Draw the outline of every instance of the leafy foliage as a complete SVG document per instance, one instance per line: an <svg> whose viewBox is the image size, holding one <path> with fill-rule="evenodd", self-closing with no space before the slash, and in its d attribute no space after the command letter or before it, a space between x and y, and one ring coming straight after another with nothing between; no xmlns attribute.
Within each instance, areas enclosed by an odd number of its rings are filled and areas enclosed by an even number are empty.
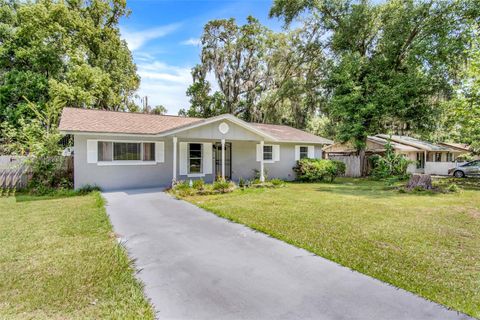
<svg viewBox="0 0 480 320"><path fill-rule="evenodd" d="M466 58L466 49L472 36L473 17L478 17L478 9L473 2L457 1L390 1L379 4L365 1L295 1L275 0L270 15L283 17L288 24L306 11L306 15L315 21L318 32L324 35L327 75L324 86L328 99L324 110L332 122L336 124L337 137L341 142L352 141L358 150L364 150L367 136L390 129L399 133L413 132L421 134L435 129L441 111L440 102L450 96L460 67L459 59Z"/></svg>
<svg viewBox="0 0 480 320"><path fill-rule="evenodd" d="M35 104L38 111L44 113L51 112L57 114L48 125L52 127L57 125L58 116L64 106L124 110L134 107L132 100L134 91L138 88L139 80L131 54L125 42L121 40L118 25L119 20L128 13L125 0L60 1L52 0L37 0L32 2L15 0L0 0L0 121L8 139L12 139L12 130L17 130L25 126L38 126L38 113L32 111L31 104Z"/></svg>
<svg viewBox="0 0 480 320"><path fill-rule="evenodd" d="M379 155L375 155L370 158L373 163L373 169L371 174L373 178L380 180L383 179L396 179L403 180L408 178L407 170L408 166L411 162L407 159L401 154L395 153L394 149L389 140L385 146L385 153L383 156Z"/></svg>
<svg viewBox="0 0 480 320"><path fill-rule="evenodd" d="M311 159L302 159L297 161L297 165L292 169L296 172L297 178L300 181L309 182L313 182L326 181L333 182L336 177L345 173L346 167L345 163L339 161L333 160Z"/></svg>

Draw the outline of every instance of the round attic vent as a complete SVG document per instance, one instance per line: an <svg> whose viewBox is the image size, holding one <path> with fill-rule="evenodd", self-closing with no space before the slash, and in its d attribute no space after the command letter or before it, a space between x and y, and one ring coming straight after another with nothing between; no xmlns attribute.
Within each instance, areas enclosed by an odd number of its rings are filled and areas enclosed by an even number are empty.
<svg viewBox="0 0 480 320"><path fill-rule="evenodd" d="M219 125L218 129L219 128L220 133L224 134L228 133L229 129L229 125L227 123L223 122Z"/></svg>

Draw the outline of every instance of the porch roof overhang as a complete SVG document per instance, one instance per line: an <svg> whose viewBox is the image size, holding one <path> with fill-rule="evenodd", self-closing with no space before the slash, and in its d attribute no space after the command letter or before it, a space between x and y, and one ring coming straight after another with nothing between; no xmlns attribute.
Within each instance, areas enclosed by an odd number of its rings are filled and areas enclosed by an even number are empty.
<svg viewBox="0 0 480 320"><path fill-rule="evenodd" d="M226 120L238 125L243 128L263 138L267 141L275 142L279 140L278 139L262 131L257 129L248 123L230 114L221 115L205 119L195 123L189 124L172 129L158 134L159 137L173 136L178 133L208 125L219 121Z"/></svg>

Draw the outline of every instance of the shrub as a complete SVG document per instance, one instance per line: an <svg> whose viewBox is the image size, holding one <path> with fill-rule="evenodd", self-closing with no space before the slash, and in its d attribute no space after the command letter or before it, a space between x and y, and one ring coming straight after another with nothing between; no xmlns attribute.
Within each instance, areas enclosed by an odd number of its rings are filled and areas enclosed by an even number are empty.
<svg viewBox="0 0 480 320"><path fill-rule="evenodd" d="M32 194L42 195L47 194L57 189L69 189L73 188L73 178L70 171L69 173L64 165L65 158L58 156L46 156L44 157L34 157L29 162L31 173L31 178L29 182L28 188Z"/></svg>
<svg viewBox="0 0 480 320"><path fill-rule="evenodd" d="M411 162L410 160L406 159L403 155L395 153L392 144L388 140L385 146L386 150L384 156L376 155L369 158L372 163L373 170L371 174L373 178L379 180L396 178L398 180L404 180L408 178L407 170L408 166Z"/></svg>
<svg viewBox="0 0 480 320"><path fill-rule="evenodd" d="M234 183L223 179L218 179L220 180L216 180L213 184L213 190L218 191L222 193L225 193L233 191L235 186Z"/></svg>
<svg viewBox="0 0 480 320"><path fill-rule="evenodd" d="M459 186L457 184L451 183L453 184L448 185L446 189L449 192L455 193L460 191L461 190Z"/></svg>
<svg viewBox="0 0 480 320"><path fill-rule="evenodd" d="M345 173L346 167L344 163L340 161L332 160L310 159L302 159L298 161L297 160L297 164L293 169L296 174L299 181L309 182L328 181L333 182L336 177Z"/></svg>
<svg viewBox="0 0 480 320"><path fill-rule="evenodd" d="M194 180L192 184L192 187L196 190L203 190L205 187L205 183L203 179L197 179L199 180Z"/></svg>
<svg viewBox="0 0 480 320"><path fill-rule="evenodd" d="M273 179L269 181L272 185L274 187L281 187L285 185L285 182L283 180L279 179Z"/></svg>
<svg viewBox="0 0 480 320"><path fill-rule="evenodd" d="M96 191L101 191L101 189L99 186L95 185L91 185L87 184L78 189L77 192L78 194L83 195Z"/></svg>
<svg viewBox="0 0 480 320"><path fill-rule="evenodd" d="M187 196L194 195L196 190L189 186L189 181L182 181L175 184L175 185L172 189L174 192L181 196Z"/></svg>

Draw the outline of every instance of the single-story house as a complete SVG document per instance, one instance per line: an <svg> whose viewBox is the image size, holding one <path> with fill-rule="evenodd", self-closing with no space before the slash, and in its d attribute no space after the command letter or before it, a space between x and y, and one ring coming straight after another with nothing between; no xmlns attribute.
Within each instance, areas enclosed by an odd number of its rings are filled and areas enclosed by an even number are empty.
<svg viewBox="0 0 480 320"><path fill-rule="evenodd" d="M208 118L197 118L73 108L65 108L62 113L59 129L61 133L74 135L74 179L75 189L87 185L96 185L104 189L136 188L160 186L169 186L174 181L202 178L209 183L219 176L236 181L242 178L248 179L254 177L256 171L261 180L265 179L265 173L271 178L290 180L295 178L293 170L297 160L305 157L312 158L322 158L322 148L333 143L333 141L284 125L249 123L229 114Z"/></svg>
<svg viewBox="0 0 480 320"><path fill-rule="evenodd" d="M468 150L453 147L442 144L436 144L406 136L380 134L373 136L367 136L366 155L378 154L382 155L385 151L385 146L389 140L395 152L403 155L408 159L412 161L407 170L410 173L423 173L430 174L447 175L449 169L459 164L456 161L457 157L463 154L467 154ZM337 143L326 147L325 146L324 151L327 158L336 158L343 159L347 156L355 157L356 151L350 143Z"/></svg>

